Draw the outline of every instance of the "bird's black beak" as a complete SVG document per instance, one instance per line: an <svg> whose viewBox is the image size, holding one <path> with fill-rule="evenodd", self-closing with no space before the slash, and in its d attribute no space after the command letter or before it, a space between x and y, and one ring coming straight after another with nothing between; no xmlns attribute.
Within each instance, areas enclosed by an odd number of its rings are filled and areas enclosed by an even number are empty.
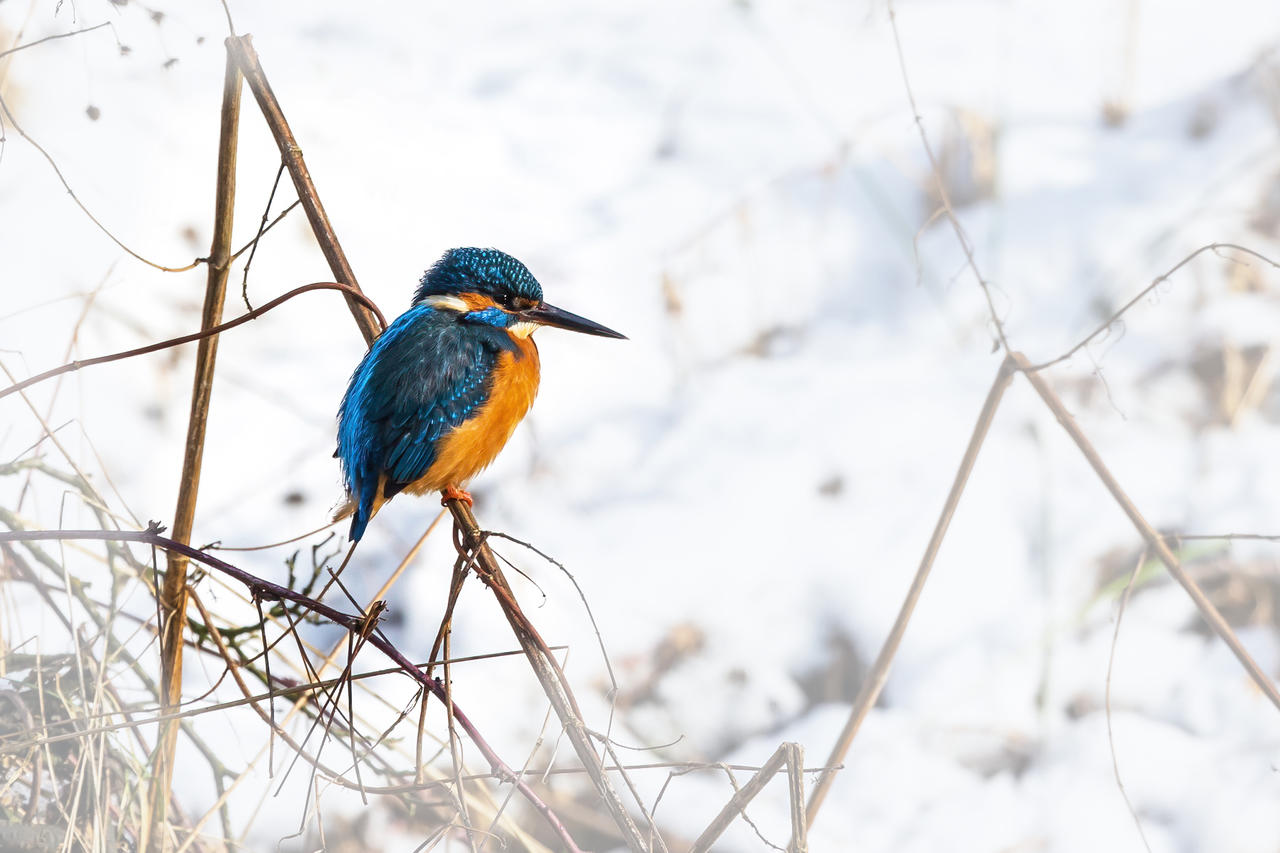
<svg viewBox="0 0 1280 853"><path fill-rule="evenodd" d="M542 325L550 326L597 336L626 340L626 336L593 321L546 303L542 303L533 308L520 313L527 320Z"/></svg>

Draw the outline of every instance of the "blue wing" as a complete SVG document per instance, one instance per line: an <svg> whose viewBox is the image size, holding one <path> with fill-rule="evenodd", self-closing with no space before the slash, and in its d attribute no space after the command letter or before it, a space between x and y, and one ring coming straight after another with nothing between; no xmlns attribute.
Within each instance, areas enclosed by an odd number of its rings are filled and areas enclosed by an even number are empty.
<svg viewBox="0 0 1280 853"><path fill-rule="evenodd" d="M373 511L383 474L383 498L388 498L425 474L435 460L440 438L470 417L489 397L491 370L508 336L463 326L430 306L416 306L395 320L375 342L351 378L339 411L337 455L342 463L346 485L356 505L349 539L359 541Z"/></svg>

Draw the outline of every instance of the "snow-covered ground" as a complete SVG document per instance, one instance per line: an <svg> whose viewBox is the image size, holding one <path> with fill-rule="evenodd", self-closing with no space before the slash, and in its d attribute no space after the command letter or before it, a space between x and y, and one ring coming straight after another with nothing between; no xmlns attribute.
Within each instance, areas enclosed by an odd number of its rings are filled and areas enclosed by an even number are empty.
<svg viewBox="0 0 1280 853"><path fill-rule="evenodd" d="M915 570L999 361L985 300L944 217L905 90L885 4L812 2L446 4L232 3L236 28L253 39L364 290L391 316L405 307L420 272L450 245L495 245L525 260L553 302L628 333L626 344L542 331L543 387L532 415L474 490L482 523L533 542L565 563L585 589L627 701L612 725L620 743L663 746L636 759L763 762L783 740L803 744L808 766L822 765ZM1280 257L1280 6L1272 2L916 2L896 5L904 60L923 123L1011 343L1037 362L1057 356L1201 244L1224 240ZM865 724L809 837L812 851L1090 851L1143 849L1113 773L1103 696L1121 578L1140 557L1141 540L1025 381L1017 378L1005 398L878 706ZM1161 530L1280 533L1280 394L1272 380L1280 337L1280 271L1229 251L1203 254L1138 303L1113 330L1047 374L1145 516ZM0 3L0 48L110 20L114 26L0 58L4 97L19 125L49 152L80 199L129 249L170 267L208 251L226 20L218 3L128 4ZM1218 640L1206 636L1186 595L1160 573L1129 602L1112 678L1114 744L1126 790L1154 851L1274 851L1280 848L1280 716ZM262 544L318 527L341 496L333 448L334 409L364 345L336 294L302 297L222 339L195 543ZM6 119L0 169L0 363L20 378L68 359L96 355L196 329L205 273L162 274L125 254L76 207L41 154ZM94 368L30 393L71 454L141 520L171 518L181 464L193 347ZM1276 546L1238 541L1199 547L1192 573L1217 589L1251 651L1271 676L1280 676ZM593 725L606 725L605 668L577 592L555 568L506 545L501 548L546 591L517 586L548 641L572 646L569 670ZM455 694L511 763L522 763L543 719L541 692L518 661L455 670ZM439 534L391 597L404 647L425 657L443 608L453 551ZM262 242L248 278L252 303L330 275L297 211ZM369 596L438 510L433 500L397 499L375 519L347 579ZM279 158L246 91L235 244L253 237ZM656 813L673 837L695 838L732 792L722 772L674 778ZM511 633L478 587L462 597L453 653L509 649ZM33 414L12 396L0 402L0 462L22 456L41 435ZM24 514L43 527L93 522L49 484L24 497ZM747 811L769 840L786 845L787 791L780 776ZM302 810L296 797L259 815L251 840L265 850L296 828ZM283 550L241 555L246 568L283 578ZM248 761L261 743L226 728L227 764ZM7 639L41 632L48 616L10 613ZM765 849L740 822L717 850ZM181 779L196 814L210 805L204 779ZM667 773L636 776L651 805ZM15 506L22 482L0 479L0 505ZM275 789L265 775L246 784L248 803ZM321 806L349 814L359 801L333 794ZM238 269L226 313L241 312Z"/></svg>

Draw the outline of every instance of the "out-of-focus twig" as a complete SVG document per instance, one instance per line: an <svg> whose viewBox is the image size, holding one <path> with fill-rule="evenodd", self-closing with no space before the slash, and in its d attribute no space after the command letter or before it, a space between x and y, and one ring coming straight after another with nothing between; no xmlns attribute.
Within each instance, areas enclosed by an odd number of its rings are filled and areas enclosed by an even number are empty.
<svg viewBox="0 0 1280 853"><path fill-rule="evenodd" d="M1147 546L1163 563L1171 576L1184 588L1206 622L1228 646L1254 682L1275 706L1280 710L1280 692L1272 680L1253 659L1217 608L1199 586L1186 572L1164 538L1151 526L1118 483L1092 444L1040 372L1033 372L1025 355L1015 352L1009 357L1019 370L1023 371L1037 393L1052 412L1079 449L1107 490L1143 538Z"/></svg>
<svg viewBox="0 0 1280 853"><path fill-rule="evenodd" d="M252 595L262 600L289 601L350 631L361 631L365 623L365 616L346 613L315 599L284 586L265 580L205 552L161 535L162 528L154 526L142 531L92 530L40 530L0 531L0 543L17 542L76 540L135 542L175 552L200 563L246 586ZM568 851L581 851L553 811L493 749L455 700L453 704L455 718L500 779L512 783L549 824ZM422 685L442 702L447 701L443 683L427 675L379 632L374 631L368 634L367 643L377 648L397 665L400 670ZM232 658L227 660L234 673L239 664ZM255 703L249 703L261 715L268 714Z"/></svg>
<svg viewBox="0 0 1280 853"><path fill-rule="evenodd" d="M875 703L887 679L891 665L954 514L999 405L1015 371L1014 361L1007 357L1001 364L987 396L947 498L914 578L892 627L870 671L862 683L849 717L826 763L827 767L819 777L810 796L807 812L807 824L811 826L834 780L835 772L842 764L855 736L870 709Z"/></svg>
<svg viewBox="0 0 1280 853"><path fill-rule="evenodd" d="M740 789L734 794L690 848L690 853L706 853L732 822L776 774L788 759L788 744L783 743L756 774Z"/></svg>
<svg viewBox="0 0 1280 853"><path fill-rule="evenodd" d="M1069 359L1095 339L1109 330L1125 314L1150 293L1168 280L1186 265L1203 253L1212 251L1216 253L1222 249L1228 249L1246 254L1275 268L1280 268L1280 263L1257 251L1238 244L1223 242L1213 242L1199 247L1184 257L1168 270L1154 279L1119 309L1113 313L1093 331L1063 353L1047 361L1021 368L1025 372L1039 371Z"/></svg>

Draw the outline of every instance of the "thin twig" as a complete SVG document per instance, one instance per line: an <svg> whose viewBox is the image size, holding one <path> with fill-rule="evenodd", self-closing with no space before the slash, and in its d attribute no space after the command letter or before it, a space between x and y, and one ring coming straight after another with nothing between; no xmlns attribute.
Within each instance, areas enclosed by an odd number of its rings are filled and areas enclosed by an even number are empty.
<svg viewBox="0 0 1280 853"><path fill-rule="evenodd" d="M96 25L69 32L50 35L31 42L25 43L6 50L0 51L0 59L23 50L48 42L94 31L111 25L110 20Z"/></svg>
<svg viewBox="0 0 1280 853"><path fill-rule="evenodd" d="M0 111L22 138L28 142L49 164L61 184L73 201L97 228L123 251L147 265L164 272L182 272L192 269L207 260L199 257L187 265L170 267L151 261L129 247L112 233L88 208L74 191L51 154L23 129L17 122L4 98L0 95Z"/></svg>
<svg viewBox="0 0 1280 853"><path fill-rule="evenodd" d="M904 51L897 24L893 0L888 0L888 14L904 88L921 141L929 162L942 206L964 253L967 264L981 288L1001 347L1006 354L1010 351L1003 324L995 305L989 283L979 270L971 244L953 208L942 172L925 129L916 101L908 73Z"/></svg>
<svg viewBox="0 0 1280 853"><path fill-rule="evenodd" d="M1144 288L1088 335L1062 354L1048 361L1022 368L1025 371L1039 371L1069 359L1096 338L1109 330L1118 320L1152 291L1164 283L1182 268L1203 253L1210 251L1216 252L1222 249L1230 249L1247 254L1276 268L1280 268L1280 263L1250 248L1233 243L1223 242L1214 242L1197 248L1165 272L1155 278Z"/></svg>
<svg viewBox="0 0 1280 853"><path fill-rule="evenodd" d="M13 542L79 540L137 542L181 554L241 583L253 594L267 600L292 602L350 631L359 631L364 623L364 616L345 613L329 605L284 586L265 580L205 552L161 535L162 528L154 525L143 531L78 530L0 531L0 543ZM524 797L543 816L569 851L581 851L554 812L495 752L461 708L454 701L454 712L457 721L499 777L516 785ZM373 631L367 641L398 665L400 670L425 687L441 701L446 701L443 685L428 676L380 633ZM266 722L270 719L266 712L255 704L250 704ZM235 677L238 668L229 654L225 657Z"/></svg>
<svg viewBox="0 0 1280 853"><path fill-rule="evenodd" d="M1128 603L1138 576L1148 557L1148 549L1144 548L1135 564L1126 584L1118 606L1109 654L1105 680L1104 703L1108 741L1112 763L1113 773L1117 786L1146 850L1151 853L1151 848L1144 831L1138 814L1129 798L1122 780L1116 750L1113 726L1111 697L1112 693L1112 678L1121 624Z"/></svg>
<svg viewBox="0 0 1280 853"><path fill-rule="evenodd" d="M248 297L248 276L259 242L269 227L270 210L285 169L283 160L278 168L265 208L264 208L257 233L249 245L252 247L242 271L241 296L247 310L254 309ZM293 208L292 204L285 212Z"/></svg>
<svg viewBox="0 0 1280 853"><path fill-rule="evenodd" d="M743 811L748 803L755 797L782 767L787 759L787 746L784 742L756 774L741 788L735 793L703 832L697 837L688 853L705 853L710 850L711 846Z"/></svg>
<svg viewBox="0 0 1280 853"><path fill-rule="evenodd" d="M1171 575L1189 595L1207 624L1223 639L1254 682L1275 706L1280 710L1280 690L1253 659L1224 618L1203 591L1186 572L1164 538L1147 521L1118 483L1095 449L1058 396L1040 373L1031 371L1029 361L1020 353L1012 353L1009 357L1020 371L1024 372L1033 387L1080 450L1104 486Z"/></svg>
<svg viewBox="0 0 1280 853"><path fill-rule="evenodd" d="M867 714L876 701L887 679L891 665L936 557L1002 398L1015 372L1014 363L1006 356L987 395L941 513L909 589L893 625L870 671L863 681L845 725L826 763L829 768L818 779L810 796L807 812L807 825L812 825L834 779L836 770L842 765L854 738Z"/></svg>
<svg viewBox="0 0 1280 853"><path fill-rule="evenodd" d="M346 284L357 293L361 291L353 271L339 243L312 181L299 146L265 75L250 36L227 38L226 44L255 97L277 144L321 249L336 280ZM348 295L348 305L367 343L371 344L380 331L366 305Z"/></svg>
<svg viewBox="0 0 1280 853"><path fill-rule="evenodd" d="M86 359L77 360L43 372L11 385L0 390L0 398L4 397L60 375L96 365L130 358L197 341L236 327L257 318L299 295L314 290L336 290L360 302L376 314L380 323L385 324L385 320L372 302L346 285L333 282L315 282L292 289L252 311L212 328L132 349Z"/></svg>
<svg viewBox="0 0 1280 853"><path fill-rule="evenodd" d="M647 853L649 846L644 840L608 776L599 755L595 752L573 695L556 662L519 607L493 553L484 541L484 536L469 506L463 501L453 499L445 502L453 516L458 534L497 598L545 693L550 700L564 730L632 853ZM655 827L650 827L661 846L662 842Z"/></svg>

